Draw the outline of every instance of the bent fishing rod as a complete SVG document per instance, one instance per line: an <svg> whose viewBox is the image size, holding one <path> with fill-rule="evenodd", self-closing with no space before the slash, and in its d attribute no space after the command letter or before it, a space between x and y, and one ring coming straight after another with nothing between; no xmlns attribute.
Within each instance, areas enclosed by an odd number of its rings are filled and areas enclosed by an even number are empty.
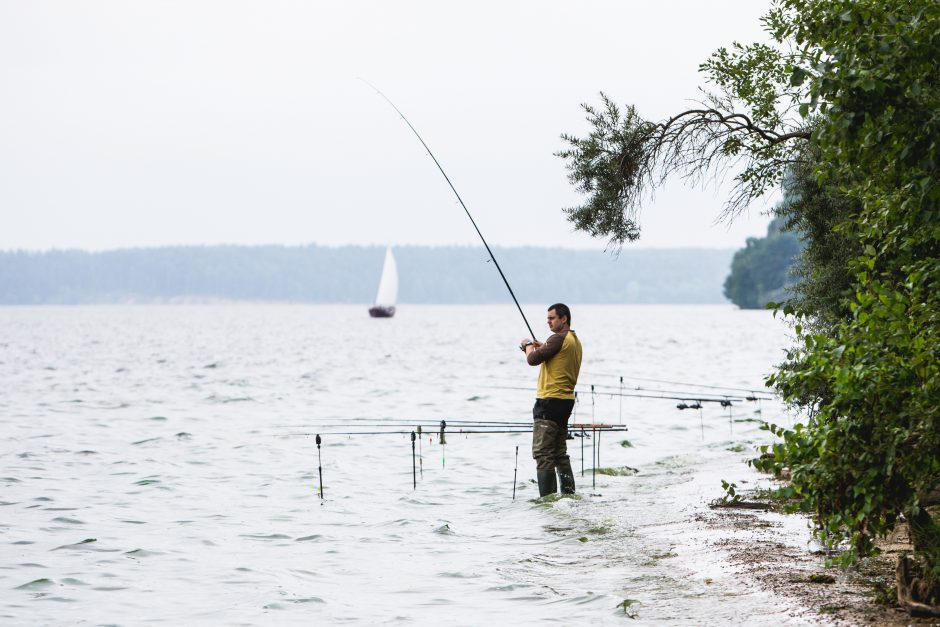
<svg viewBox="0 0 940 627"><path fill-rule="evenodd" d="M484 245L490 258L493 262L518 309L533 340L537 339L506 277L498 263L493 253L464 202L457 191L446 173L429 147L412 124L396 105L379 89L364 79L359 79L376 91L399 115L420 142L434 162L460 203Z"/></svg>

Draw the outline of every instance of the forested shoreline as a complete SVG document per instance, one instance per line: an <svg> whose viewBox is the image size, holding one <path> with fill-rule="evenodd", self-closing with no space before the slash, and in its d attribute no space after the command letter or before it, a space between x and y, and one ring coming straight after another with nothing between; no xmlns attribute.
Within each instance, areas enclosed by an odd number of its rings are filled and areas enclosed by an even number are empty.
<svg viewBox="0 0 940 627"><path fill-rule="evenodd" d="M154 303L236 301L322 303L370 303L375 296L385 248L377 246L191 246L125 249L99 252L60 250L42 252L0 251L0 304ZM682 249L623 251L618 255L597 251L529 247L494 248L494 254L522 302L710 304L726 303L721 288L735 251L728 249ZM400 275L399 303L503 303L508 297L499 275L482 247L393 246Z"/></svg>
<svg viewBox="0 0 940 627"><path fill-rule="evenodd" d="M724 293L727 298L740 307L746 309L764 309L768 303L782 301L790 296L790 288L798 281L793 271L794 262L804 247L798 234L786 229L785 218L777 217L769 224L767 236L761 238L751 237L747 239L746 246L735 253L731 266L731 271L724 283Z"/></svg>
<svg viewBox="0 0 940 627"><path fill-rule="evenodd" d="M940 200L940 88L935 78L940 48L940 3L922 0L775 0L760 21L767 37L765 42L729 42L698 66L706 81L696 106L656 119L645 118L634 104L621 106L602 92L599 103L583 105L590 133L566 136L562 152L572 185L585 195L581 204L564 210L576 228L619 246L640 238L640 207L670 177L700 182L734 172L722 217L731 221L755 199L782 188L785 201L773 210L788 230L801 234L803 249L795 258L791 285L773 308L793 326L795 341L767 381L798 414L792 426L764 425L777 439L749 463L787 482L773 493L783 507L812 515L817 537L843 566L858 564L878 552L876 544L903 526L913 550L898 557L895 601L914 615L940 616L940 432L937 409L940 398Z"/></svg>

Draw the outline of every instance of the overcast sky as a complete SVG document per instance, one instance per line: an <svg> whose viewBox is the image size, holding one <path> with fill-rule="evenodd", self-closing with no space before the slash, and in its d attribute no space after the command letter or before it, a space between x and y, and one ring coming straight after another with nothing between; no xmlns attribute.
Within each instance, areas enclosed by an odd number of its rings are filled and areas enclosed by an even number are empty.
<svg viewBox="0 0 940 627"><path fill-rule="evenodd" d="M644 117L657 119L688 106L703 83L697 67L718 46L766 39L758 20L770 2L763 0L570 1L263 1L0 0L0 249L110 248L178 244L479 244L476 233L430 158L394 111L358 77L370 80L394 101L430 145L491 244L603 248L605 243L574 232L560 210L579 201L555 152L563 147L558 135L586 131L580 102L597 102L601 89L620 103L634 103ZM766 203L731 224L713 224L723 205L723 189L691 190L676 181L643 210L641 247L740 247L748 236L766 233Z"/></svg>

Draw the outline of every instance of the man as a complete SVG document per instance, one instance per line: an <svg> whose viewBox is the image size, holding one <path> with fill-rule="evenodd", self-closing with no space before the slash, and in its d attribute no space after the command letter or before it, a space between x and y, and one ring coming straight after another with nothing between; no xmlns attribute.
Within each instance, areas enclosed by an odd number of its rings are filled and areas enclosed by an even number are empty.
<svg viewBox="0 0 940 627"><path fill-rule="evenodd" d="M540 497L556 493L559 482L562 494L573 494L575 490L574 476L567 451L567 422L572 412L575 400L574 389L576 385L581 364L582 350L581 344L574 331L570 329L571 315L569 308L565 304L557 303L548 307L547 320L552 335L543 343L523 338L520 348L526 353L527 363L532 366L540 365L537 396L533 410L533 457L536 463ZM556 470L559 479L556 484Z"/></svg>

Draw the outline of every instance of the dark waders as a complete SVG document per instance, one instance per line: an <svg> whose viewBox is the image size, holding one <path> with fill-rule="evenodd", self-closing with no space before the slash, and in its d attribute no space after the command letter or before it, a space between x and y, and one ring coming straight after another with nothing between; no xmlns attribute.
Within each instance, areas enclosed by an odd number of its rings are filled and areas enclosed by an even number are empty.
<svg viewBox="0 0 940 627"><path fill-rule="evenodd" d="M533 429L533 457L536 462L537 475L540 497L556 493L560 484L562 494L575 494L574 475L567 452L567 422L574 404L573 399L550 399L537 399L533 411L534 420Z"/></svg>

